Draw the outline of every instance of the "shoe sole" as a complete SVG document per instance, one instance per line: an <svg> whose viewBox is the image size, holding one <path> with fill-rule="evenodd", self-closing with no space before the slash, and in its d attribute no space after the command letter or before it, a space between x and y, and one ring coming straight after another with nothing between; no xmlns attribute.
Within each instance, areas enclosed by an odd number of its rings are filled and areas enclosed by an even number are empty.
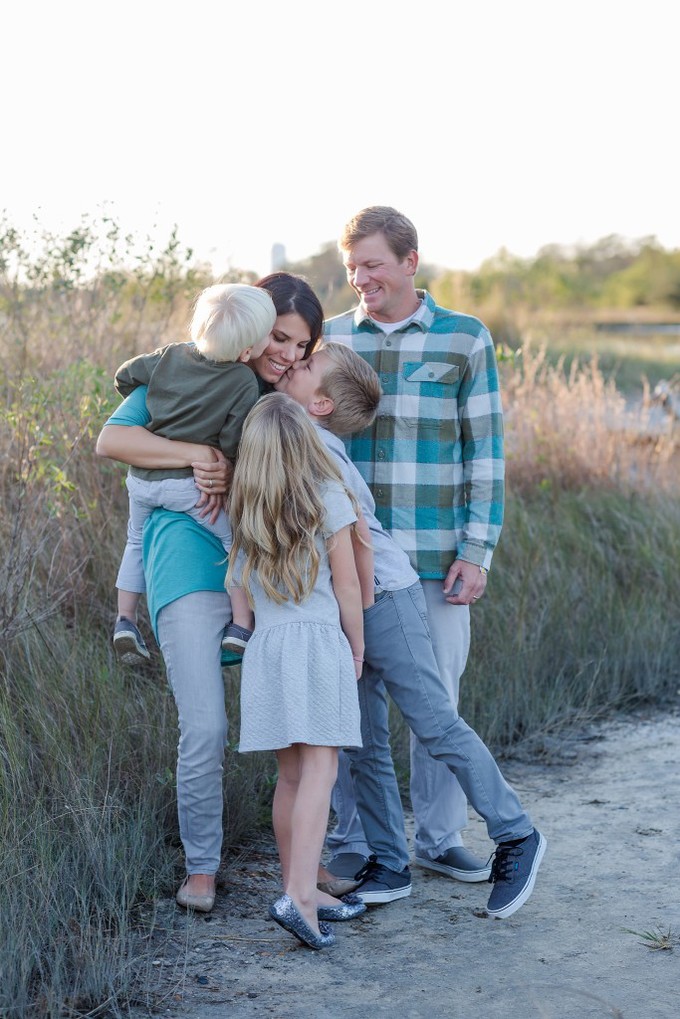
<svg viewBox="0 0 680 1019"><path fill-rule="evenodd" d="M415 857L415 863L419 866L424 869L443 874L456 880L469 883L474 883L487 881L491 872L490 866L481 870L469 871L453 868L425 859Z"/></svg>
<svg viewBox="0 0 680 1019"><path fill-rule="evenodd" d="M224 640L221 645L222 649L242 656L247 645L246 642L239 642L236 640L229 638L228 640Z"/></svg>
<svg viewBox="0 0 680 1019"><path fill-rule="evenodd" d="M367 892L362 892L361 887L356 891L356 895L367 905L388 903L411 895L413 885L409 884L408 886L396 889L387 889L383 891Z"/></svg>
<svg viewBox="0 0 680 1019"><path fill-rule="evenodd" d="M133 635L124 633L113 638L113 644L116 655L121 662L128 665L135 665L144 663L150 660L150 653L141 649L138 644Z"/></svg>
<svg viewBox="0 0 680 1019"><path fill-rule="evenodd" d="M547 847L547 841L543 835L539 833L539 843L528 880L523 889L515 899L499 910L495 910L487 908L487 913L491 916L499 918L506 918L510 916L520 909L528 899L532 893L539 868Z"/></svg>

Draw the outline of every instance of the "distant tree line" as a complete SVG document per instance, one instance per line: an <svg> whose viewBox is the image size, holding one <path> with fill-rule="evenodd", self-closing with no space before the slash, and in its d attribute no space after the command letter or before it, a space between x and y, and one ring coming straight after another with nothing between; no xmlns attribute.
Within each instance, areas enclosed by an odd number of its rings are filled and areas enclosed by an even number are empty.
<svg viewBox="0 0 680 1019"><path fill-rule="evenodd" d="M528 312L557 311L600 313L645 311L671 315L680 311L680 249L667 250L653 236L632 240L613 234L588 245L546 245L534 257L522 258L502 249L475 271L441 269L422 263L417 283L432 290L437 300L446 306L482 314L521 309ZM337 314L357 302L347 283L340 256L334 243L330 241L315 255L287 266L291 271L302 273L316 289L328 315Z"/></svg>
<svg viewBox="0 0 680 1019"><path fill-rule="evenodd" d="M109 343L113 333L134 352L140 315L156 310L158 340L163 333L178 339L184 335L189 304L197 292L214 280L255 282L256 273L241 267L227 268L199 263L173 232L165 245L129 235L110 217L85 217L67 236L56 236L37 224L32 235L16 230L4 215L0 215L0 350L9 333L16 339L28 334L27 319L43 318L42 334L48 344L67 327L73 335L73 316L105 325ZM522 330L527 321L554 315L587 320L621 318L676 318L680 312L680 249L666 250L653 235L632 241L614 233L590 245L546 245L533 257L523 258L502 249L473 272L420 263L416 285L429 289L439 304L482 317L493 329L507 337ZM328 241L314 256L285 265L286 269L304 275L317 292L328 317L355 306L357 297L348 285L336 242Z"/></svg>

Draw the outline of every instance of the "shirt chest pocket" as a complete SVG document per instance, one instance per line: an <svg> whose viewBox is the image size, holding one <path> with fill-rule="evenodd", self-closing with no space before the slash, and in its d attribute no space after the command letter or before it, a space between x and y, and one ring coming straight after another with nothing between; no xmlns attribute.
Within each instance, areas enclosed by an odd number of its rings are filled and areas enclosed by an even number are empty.
<svg viewBox="0 0 680 1019"><path fill-rule="evenodd" d="M405 437L412 437L414 431L420 440L435 439L438 443L455 442L458 416L457 401L460 379L460 366L442 361L421 362L405 362L402 367L403 380L396 410L396 414L401 424L399 429Z"/></svg>
<svg viewBox="0 0 680 1019"><path fill-rule="evenodd" d="M404 381L410 383L443 385L458 383L460 375L459 366L443 362L406 362L403 366L403 375Z"/></svg>

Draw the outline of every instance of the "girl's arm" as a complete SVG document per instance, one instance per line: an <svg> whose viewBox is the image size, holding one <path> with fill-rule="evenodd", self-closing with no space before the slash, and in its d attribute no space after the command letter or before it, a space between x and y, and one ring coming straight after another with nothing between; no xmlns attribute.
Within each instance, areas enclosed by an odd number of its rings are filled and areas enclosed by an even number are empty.
<svg viewBox="0 0 680 1019"><path fill-rule="evenodd" d="M356 567L350 525L344 527L329 538L327 544L334 593L339 606L341 626L351 646L357 680L361 676L364 653L363 620L361 589Z"/></svg>
<svg viewBox="0 0 680 1019"><path fill-rule="evenodd" d="M357 572L361 589L362 605L365 610L374 604L375 596L374 561L371 543L370 530L362 514L357 521L352 531L352 541Z"/></svg>

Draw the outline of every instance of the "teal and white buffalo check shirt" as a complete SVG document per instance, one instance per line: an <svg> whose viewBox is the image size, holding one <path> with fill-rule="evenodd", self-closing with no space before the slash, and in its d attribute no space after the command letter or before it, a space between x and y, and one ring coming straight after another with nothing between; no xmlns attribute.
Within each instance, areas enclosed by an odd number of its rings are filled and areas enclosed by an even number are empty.
<svg viewBox="0 0 680 1019"><path fill-rule="evenodd" d="M374 425L348 440L347 451L373 492L378 520L407 553L421 579L443 579L456 557L488 568L502 527L504 496L503 418L495 351L489 331L478 319L438 307L427 291L417 291L422 303L413 317L400 329L387 334L360 307L325 322L324 339L350 345L377 371L384 391Z"/></svg>

